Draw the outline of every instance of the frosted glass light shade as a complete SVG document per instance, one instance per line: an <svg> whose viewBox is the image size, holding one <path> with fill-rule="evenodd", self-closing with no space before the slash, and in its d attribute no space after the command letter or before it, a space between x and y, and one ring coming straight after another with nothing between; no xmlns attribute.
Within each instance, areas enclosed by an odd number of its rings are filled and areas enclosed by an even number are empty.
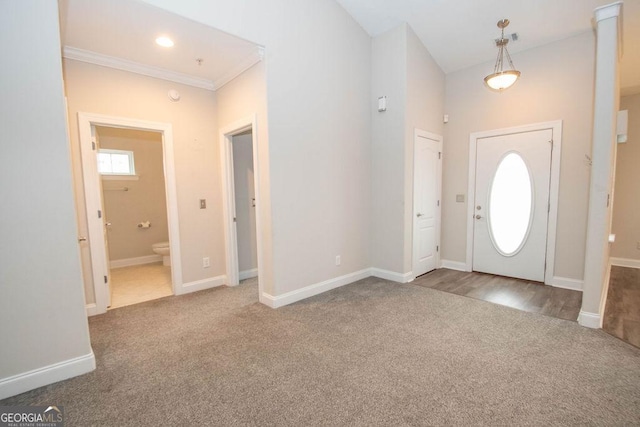
<svg viewBox="0 0 640 427"><path fill-rule="evenodd" d="M484 79L486 85L491 89L497 91L501 91L506 89L512 86L517 80L520 76L521 72L514 70L510 70L491 74Z"/></svg>

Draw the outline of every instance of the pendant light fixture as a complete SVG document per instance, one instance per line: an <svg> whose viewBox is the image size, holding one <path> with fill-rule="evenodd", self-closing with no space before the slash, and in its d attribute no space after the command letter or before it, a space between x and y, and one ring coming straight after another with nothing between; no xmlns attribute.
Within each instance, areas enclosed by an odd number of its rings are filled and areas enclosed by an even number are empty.
<svg viewBox="0 0 640 427"><path fill-rule="evenodd" d="M498 20L497 26L501 29L501 38L495 41L498 48L498 54L493 73L484 78L484 81L489 89L500 92L512 86L521 75L520 71L516 71L507 48L508 41L510 40L504 37L504 29L509 25L510 21L507 19ZM504 70L504 59L505 55L508 62L509 69Z"/></svg>

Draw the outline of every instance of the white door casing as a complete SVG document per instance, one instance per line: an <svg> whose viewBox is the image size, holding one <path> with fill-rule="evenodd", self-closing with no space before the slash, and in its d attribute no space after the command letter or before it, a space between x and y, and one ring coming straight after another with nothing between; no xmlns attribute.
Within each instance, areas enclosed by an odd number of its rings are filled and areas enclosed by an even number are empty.
<svg viewBox="0 0 640 427"><path fill-rule="evenodd" d="M552 130L542 130L478 139L477 144L475 210L473 266L474 271L543 282L545 265L552 138ZM504 200L500 200L499 195L501 188L504 192Z"/></svg>
<svg viewBox="0 0 640 427"><path fill-rule="evenodd" d="M469 171L466 269L545 282L550 285L553 280L557 219L560 165L562 122L556 121L470 134ZM491 197L491 189L498 166L504 171L508 169L507 164L524 163L531 183L531 220L525 234L524 243L520 244L517 238L512 247L505 252L500 249L498 230L494 236L491 231L491 223L500 225L498 210L491 218L491 205L487 203ZM496 192L505 187L497 183ZM521 193L514 193L522 200Z"/></svg>
<svg viewBox="0 0 640 427"><path fill-rule="evenodd" d="M105 293L107 298L107 307L111 307L112 292L111 283L108 236L108 226L106 210L104 209L105 205L104 200L104 192L102 183L102 179L98 179L100 203L101 208L99 218L102 222L103 232L104 254L104 258L103 262L106 267L104 277L104 284L106 289ZM95 125L91 125L92 148L94 148L94 154L98 153L100 149L100 140Z"/></svg>
<svg viewBox="0 0 640 427"><path fill-rule="evenodd" d="M440 215L441 169L442 136L437 135L416 129L414 136L414 184L413 207L413 254L412 271L414 277L424 274L439 267Z"/></svg>
<svg viewBox="0 0 640 427"><path fill-rule="evenodd" d="M160 132L162 136L166 199L169 231L172 283L174 295L179 295L185 292L182 286L182 276L178 209L173 148L172 124L79 112L78 120L85 201L87 217L89 243L93 283L95 293L96 307L90 314L101 314L106 312L110 302L110 294L109 287L104 284L104 276L108 274L109 269L104 230L104 223L102 218L98 218L98 211L104 212L100 179L97 168L97 146L94 150L92 135L92 127L97 126L115 127Z"/></svg>

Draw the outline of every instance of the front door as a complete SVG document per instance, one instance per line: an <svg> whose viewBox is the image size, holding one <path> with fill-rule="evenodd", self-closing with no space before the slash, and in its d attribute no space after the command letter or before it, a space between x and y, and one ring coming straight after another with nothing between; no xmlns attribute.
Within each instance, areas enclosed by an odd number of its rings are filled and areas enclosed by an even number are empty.
<svg viewBox="0 0 640 427"><path fill-rule="evenodd" d="M473 270L493 274L535 281L544 282L545 271L552 145L552 130L548 129L477 139L473 259Z"/></svg>
<svg viewBox="0 0 640 427"><path fill-rule="evenodd" d="M440 191L441 137L424 132L418 131L415 138L414 157L414 203L413 220L413 273L416 277L437 268L439 231L439 218L440 206L439 197Z"/></svg>

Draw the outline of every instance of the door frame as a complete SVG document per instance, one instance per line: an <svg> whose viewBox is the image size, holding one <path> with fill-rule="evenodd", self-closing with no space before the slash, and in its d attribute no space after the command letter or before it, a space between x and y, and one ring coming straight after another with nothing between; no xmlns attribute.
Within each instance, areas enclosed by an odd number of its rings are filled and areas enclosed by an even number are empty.
<svg viewBox="0 0 640 427"><path fill-rule="evenodd" d="M552 146L550 180L549 197L549 209L547 231L546 258L546 265L544 275L544 283L551 285L553 279L557 230L557 220L559 196L559 188L562 145L562 120L558 120L519 126L471 133L469 144L469 159L467 219L466 266L466 271L472 272L473 266L474 220L475 210L476 162L478 139L544 130L552 130Z"/></svg>
<svg viewBox="0 0 640 427"><path fill-rule="evenodd" d="M227 286L237 286L239 282L239 270L238 257L237 234L235 218L235 194L233 160L233 137L251 129L254 176L256 236L258 272L258 285L260 300L262 300L264 276L264 260L262 248L262 224L260 188L259 179L260 175L257 118L256 113L228 124L220 129L220 144L222 179L223 206L226 264Z"/></svg>
<svg viewBox="0 0 640 427"><path fill-rule="evenodd" d="M416 272L417 256L417 242L415 238L415 218L416 176L415 169L417 141L420 136L427 139L433 140L438 142L438 152L442 153L443 149L443 136L416 128L414 130L413 157L413 167L412 204L411 226L412 250L412 271ZM436 244L439 249L441 242L441 223L442 201L442 154L441 154L438 163L438 169L436 173L437 198L439 205L436 216ZM441 267L441 251L437 250L435 262L436 269ZM414 280L416 275L412 274Z"/></svg>
<svg viewBox="0 0 640 427"><path fill-rule="evenodd" d="M100 178L97 168L97 150L92 150L92 143L91 130L92 126L99 126L159 132L162 136L163 156L165 183L166 204L170 245L170 251L173 294L177 295L182 283L182 269L181 265L178 211L172 125L168 123L164 123L82 112L78 112L79 139L81 148L81 158L83 174L83 182L87 219L93 283L96 303L96 310L93 314L101 314L107 312L109 297L108 286L97 286L104 283L103 274L109 269L108 256L105 252L105 244L103 232L103 220L97 216L98 209L104 213L100 195Z"/></svg>

